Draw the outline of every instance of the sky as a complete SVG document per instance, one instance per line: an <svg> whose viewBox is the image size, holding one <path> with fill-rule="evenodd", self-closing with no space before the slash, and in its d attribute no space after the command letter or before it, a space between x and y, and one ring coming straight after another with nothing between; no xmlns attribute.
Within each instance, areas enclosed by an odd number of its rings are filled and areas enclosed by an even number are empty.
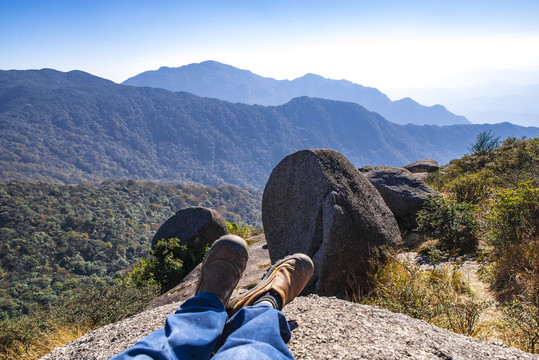
<svg viewBox="0 0 539 360"><path fill-rule="evenodd" d="M119 82L144 71L157 69L162 66L176 67L208 60L214 60L275 79L294 79L310 72L334 79L346 79L362 85L375 87L390 94L392 89L447 87L470 81L470 74L485 69L499 70L503 69L539 72L539 1L535 0L443 0L296 1L292 0L250 1L118 0L33 0L0 0L0 70L52 68L63 71L76 69Z"/></svg>

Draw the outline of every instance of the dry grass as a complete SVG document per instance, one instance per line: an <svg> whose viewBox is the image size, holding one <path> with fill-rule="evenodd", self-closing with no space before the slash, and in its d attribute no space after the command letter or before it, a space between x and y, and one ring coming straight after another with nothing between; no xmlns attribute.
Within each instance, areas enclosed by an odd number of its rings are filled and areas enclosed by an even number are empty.
<svg viewBox="0 0 539 360"><path fill-rule="evenodd" d="M37 330L31 335L35 338L30 342L22 342L16 341L7 349L0 354L0 360L31 360L38 359L46 355L56 347L62 346L80 337L92 329L91 328L68 325L53 324L51 329L44 331Z"/></svg>
<svg viewBox="0 0 539 360"><path fill-rule="evenodd" d="M257 268L264 269L262 268L267 268L271 267L272 263L271 265L271 262L267 262L269 263L265 263L257 266L259 267Z"/></svg>
<svg viewBox="0 0 539 360"><path fill-rule="evenodd" d="M71 297L62 302L42 311L12 319L0 321L0 360L15 359L37 359L45 355L55 347L61 346L77 338L91 330L122 319L139 312L146 306L147 302L155 297L155 287L137 288L118 284L114 286L82 289Z"/></svg>
<svg viewBox="0 0 539 360"><path fill-rule="evenodd" d="M539 322L529 318L520 310L513 310L512 318L520 316L523 320L516 326L507 321L507 306L499 303L487 280L481 277L481 265L474 259L455 259L451 261L438 259L435 263L429 262L425 263L425 257L413 252L390 255L388 262L378 270L375 276L375 287L368 297L360 297L351 285L346 295L348 300L379 306L395 312L404 313L458 333L472 336L486 342L496 342L531 352L539 350L531 338L534 334L533 326ZM522 325L526 320L529 324ZM535 332L539 333L539 327Z"/></svg>
<svg viewBox="0 0 539 360"><path fill-rule="evenodd" d="M489 301L478 298L473 292L461 267L446 263L434 265L418 265L413 258L395 255L389 256L389 261L376 272L375 279L375 288L367 298L362 299L362 302L383 307L395 312L404 313L413 317L421 319L462 334L474 336L478 334L482 327L482 315L489 305ZM357 302L358 297L348 297Z"/></svg>

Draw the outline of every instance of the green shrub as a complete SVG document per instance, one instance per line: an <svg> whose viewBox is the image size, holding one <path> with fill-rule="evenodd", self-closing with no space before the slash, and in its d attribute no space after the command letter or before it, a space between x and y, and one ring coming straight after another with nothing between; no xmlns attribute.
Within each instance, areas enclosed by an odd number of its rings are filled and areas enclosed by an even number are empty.
<svg viewBox="0 0 539 360"><path fill-rule="evenodd" d="M516 188L497 191L489 216L490 226L490 243L493 247L492 258L494 281L494 286L500 296L507 299L516 294L524 295L539 305L539 253L539 187L530 180L522 183Z"/></svg>
<svg viewBox="0 0 539 360"><path fill-rule="evenodd" d="M496 197L490 213L490 217L492 230L492 244L502 252L508 247L514 244L520 244L534 240L539 233L539 188L536 183L529 181L521 182L517 188L500 190L496 192Z"/></svg>
<svg viewBox="0 0 539 360"><path fill-rule="evenodd" d="M185 274L193 269L197 264L201 262L206 252L207 248L196 253L186 245L180 245L180 240L176 238L166 239L159 240L152 252L153 257L149 259L143 257L139 260L138 265L134 265L132 270L123 278L122 282L133 283L136 287L149 286L157 286L160 293L164 293L174 287L182 278Z"/></svg>
<svg viewBox="0 0 539 360"><path fill-rule="evenodd" d="M452 198L458 202L466 202L474 204L477 204L485 199L489 197L489 188L492 183L492 170L484 169L476 173L460 175L447 183L443 188Z"/></svg>
<svg viewBox="0 0 539 360"><path fill-rule="evenodd" d="M429 199L417 216L418 227L416 231L424 232L427 236L438 239L442 247L446 249L453 249L465 252L474 249L477 245L476 229L477 229L473 211L474 209L473 205L466 203L460 203L450 200L447 201L440 196L434 197L430 196Z"/></svg>
<svg viewBox="0 0 539 360"><path fill-rule="evenodd" d="M434 188L440 191L445 191L446 186L454 180L461 177L482 172L488 170L491 176L490 180L493 186L504 187L504 188L517 186L520 182L539 178L539 138L525 139L526 138L519 139L511 137L504 140L500 146L486 152L482 151L463 156L462 158L453 160L448 164L440 168L437 172L429 174L424 181Z"/></svg>
<svg viewBox="0 0 539 360"><path fill-rule="evenodd" d="M519 345L525 350L532 353L539 352L539 307L531 302L516 298L504 308L504 320L515 333Z"/></svg>
<svg viewBox="0 0 539 360"><path fill-rule="evenodd" d="M495 151L496 155L493 159L491 167L497 175L496 182L502 187L517 187L521 181L532 180L539 178L539 137L529 139L524 139L509 138L505 139L502 146Z"/></svg>
<svg viewBox="0 0 539 360"><path fill-rule="evenodd" d="M447 181L446 178L443 168L442 169L442 170L435 171L428 174L423 180L424 182L432 188L437 190L440 191L443 187Z"/></svg>
<svg viewBox="0 0 539 360"><path fill-rule="evenodd" d="M233 223L227 222L226 222L228 230L228 233L231 234L239 236L245 239L246 239L252 236L251 228L249 226L245 225L239 225L234 222Z"/></svg>
<svg viewBox="0 0 539 360"><path fill-rule="evenodd" d="M251 245L249 238L264 233L263 228L254 227L250 225L241 225L234 222L227 222L228 233L239 236L246 240L249 245Z"/></svg>

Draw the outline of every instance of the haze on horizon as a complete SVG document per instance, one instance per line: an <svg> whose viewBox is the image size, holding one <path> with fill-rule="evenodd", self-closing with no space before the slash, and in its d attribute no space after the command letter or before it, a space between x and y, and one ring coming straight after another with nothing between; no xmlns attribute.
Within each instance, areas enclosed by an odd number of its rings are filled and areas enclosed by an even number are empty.
<svg viewBox="0 0 539 360"><path fill-rule="evenodd" d="M182 1L166 0L155 2L140 0L51 1L22 0L0 2L0 70L52 68L63 71L76 69L119 82L144 71L157 69L162 66L176 67L207 60L214 60L276 79L292 79L311 73L334 79L346 79L365 86L375 87L393 98L416 95L421 100L422 89L470 86L501 79L510 82L539 83L539 2L534 0L490 1L391 0L371 1L294 1L278 0L264 3L248 1ZM437 101L423 96L423 102Z"/></svg>

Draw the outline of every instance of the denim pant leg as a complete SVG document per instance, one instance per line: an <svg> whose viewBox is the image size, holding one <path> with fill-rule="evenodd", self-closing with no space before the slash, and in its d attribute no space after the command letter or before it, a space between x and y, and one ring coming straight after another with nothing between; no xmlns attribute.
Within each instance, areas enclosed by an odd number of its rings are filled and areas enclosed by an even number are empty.
<svg viewBox="0 0 539 360"><path fill-rule="evenodd" d="M209 293L200 293L183 303L174 314L167 316L165 327L150 334L122 353L115 356L113 360L126 359L191 359L204 360L209 358L213 349L221 335L228 317L223 305L216 295Z"/></svg>
<svg viewBox="0 0 539 360"><path fill-rule="evenodd" d="M283 313L268 305L261 304L254 306L246 306L233 316L225 326L223 334L224 343L212 359L219 360L246 359L266 359L270 360L281 359L295 359L286 344L291 339L291 333L286 319Z"/></svg>

